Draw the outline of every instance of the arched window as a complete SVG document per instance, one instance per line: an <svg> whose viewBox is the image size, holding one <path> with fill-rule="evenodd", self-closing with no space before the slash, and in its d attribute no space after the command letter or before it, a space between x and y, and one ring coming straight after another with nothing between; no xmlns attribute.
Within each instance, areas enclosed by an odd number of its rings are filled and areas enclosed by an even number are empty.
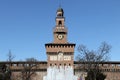
<svg viewBox="0 0 120 80"><path fill-rule="evenodd" d="M59 21L58 24L59 25L61 26L62 25L62 21Z"/></svg>
<svg viewBox="0 0 120 80"><path fill-rule="evenodd" d="M71 66L70 62L69 65L70 66Z"/></svg>

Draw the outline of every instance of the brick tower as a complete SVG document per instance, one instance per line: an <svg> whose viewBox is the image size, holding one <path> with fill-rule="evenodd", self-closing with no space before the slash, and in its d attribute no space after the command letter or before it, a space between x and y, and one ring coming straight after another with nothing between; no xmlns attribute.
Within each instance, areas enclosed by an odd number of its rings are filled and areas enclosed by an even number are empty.
<svg viewBox="0 0 120 80"><path fill-rule="evenodd" d="M54 39L55 40L51 43L49 43L45 44L47 57L47 65L48 67L53 66L72 66L73 68L74 56L74 52L75 44L71 43L70 44L67 40L67 32L68 34L67 29L65 26L65 21L64 12L62 8L59 8L56 13L56 19L55 17L56 21L56 25L53 31Z"/></svg>

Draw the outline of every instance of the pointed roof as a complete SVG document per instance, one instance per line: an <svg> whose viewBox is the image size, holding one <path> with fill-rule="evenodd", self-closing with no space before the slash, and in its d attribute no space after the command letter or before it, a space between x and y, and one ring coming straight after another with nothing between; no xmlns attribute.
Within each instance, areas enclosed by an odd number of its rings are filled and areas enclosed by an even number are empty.
<svg viewBox="0 0 120 80"><path fill-rule="evenodd" d="M58 12L63 12L64 14L64 11L60 6L57 11Z"/></svg>

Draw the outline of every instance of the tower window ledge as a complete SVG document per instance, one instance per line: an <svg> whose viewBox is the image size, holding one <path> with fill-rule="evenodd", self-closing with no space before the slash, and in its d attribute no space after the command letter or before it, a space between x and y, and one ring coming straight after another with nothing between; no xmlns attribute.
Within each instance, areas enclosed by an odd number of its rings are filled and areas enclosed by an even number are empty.
<svg viewBox="0 0 120 80"><path fill-rule="evenodd" d="M61 25L58 25L60 26L55 28L59 29L63 29L65 28Z"/></svg>

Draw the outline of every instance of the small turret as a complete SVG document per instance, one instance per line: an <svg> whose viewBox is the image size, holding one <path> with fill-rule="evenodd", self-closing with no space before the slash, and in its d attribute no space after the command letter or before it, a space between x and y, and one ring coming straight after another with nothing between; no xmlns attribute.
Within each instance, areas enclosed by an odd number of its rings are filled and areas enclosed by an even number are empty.
<svg viewBox="0 0 120 80"><path fill-rule="evenodd" d="M64 12L62 8L58 8L57 13L57 17L63 17L64 16Z"/></svg>

